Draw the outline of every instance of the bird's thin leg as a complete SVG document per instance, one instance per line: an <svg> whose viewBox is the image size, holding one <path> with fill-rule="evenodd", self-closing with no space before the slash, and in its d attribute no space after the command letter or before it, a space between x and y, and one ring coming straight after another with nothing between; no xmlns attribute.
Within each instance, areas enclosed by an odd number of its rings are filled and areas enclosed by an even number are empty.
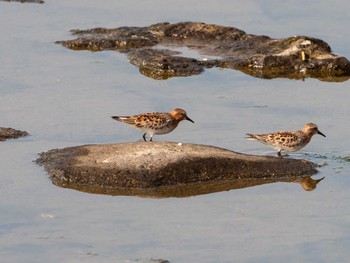
<svg viewBox="0 0 350 263"><path fill-rule="evenodd" d="M150 141L153 141L153 137L151 135Z"/></svg>
<svg viewBox="0 0 350 263"><path fill-rule="evenodd" d="M144 141L146 142L147 141L145 135L146 137L146 133L144 133L143 136Z"/></svg>
<svg viewBox="0 0 350 263"><path fill-rule="evenodd" d="M277 154L279 157L283 157L281 153L281 149L280 152L279 150Z"/></svg>

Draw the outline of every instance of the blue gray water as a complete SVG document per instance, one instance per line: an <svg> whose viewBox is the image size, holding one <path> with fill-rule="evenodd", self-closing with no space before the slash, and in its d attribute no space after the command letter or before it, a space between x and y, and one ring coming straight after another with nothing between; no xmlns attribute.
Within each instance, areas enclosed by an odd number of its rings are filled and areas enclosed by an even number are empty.
<svg viewBox="0 0 350 263"><path fill-rule="evenodd" d="M141 259L160 258L176 262L348 262L350 242L350 170L349 82L332 83L311 79L300 81L281 79L268 80L253 78L238 71L211 69L198 76L157 81L139 74L138 69L129 63L125 55L115 52L70 51L53 42L71 38L68 30L98 27L145 26L159 22L199 21L237 27L249 33L266 35L277 38L295 35L306 35L323 39L331 45L334 53L350 58L350 37L346 30L349 20L350 2L344 1L254 1L157 1L90 1L46 0L43 5L0 2L0 62L0 126L27 130L32 136L0 143L0 258L6 262L130 262ZM176 107L184 108L195 123L184 122L172 133L154 139L214 145L245 153L275 155L274 151L259 143L243 140L246 132L267 132L279 129L299 129L307 122L315 122L327 137L315 136L308 147L290 157L305 158L323 165L314 179L325 177L314 191L304 191L297 183L278 183L187 198L149 199L134 197L94 195L53 186L44 170L33 163L39 152L62 147L95 143L114 143L139 140L142 136L139 132L110 119L111 115L137 113L148 111L168 111Z"/></svg>

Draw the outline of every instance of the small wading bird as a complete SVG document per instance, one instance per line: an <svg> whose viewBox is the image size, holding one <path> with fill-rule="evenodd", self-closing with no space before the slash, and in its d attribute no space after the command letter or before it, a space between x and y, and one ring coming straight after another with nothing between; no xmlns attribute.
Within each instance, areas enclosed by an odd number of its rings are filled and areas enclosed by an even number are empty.
<svg viewBox="0 0 350 263"><path fill-rule="evenodd" d="M313 135L318 134L323 135L321 136L327 137L323 133L318 130L318 126L313 123L307 123L301 130L297 131L281 131L264 134L247 134L247 140L257 140L277 150L278 150L278 156L282 156L281 153L282 150L286 151L291 152L297 151L306 146L310 141Z"/></svg>
<svg viewBox="0 0 350 263"><path fill-rule="evenodd" d="M187 120L193 123L195 122L189 118L185 110L177 108L172 111L168 113L152 112L129 116L112 116L113 119L130 125L133 127L138 129L144 132L143 137L144 141L146 141L146 135L150 136L150 141L152 141L153 136L157 134L165 134L169 133L175 129L182 120Z"/></svg>

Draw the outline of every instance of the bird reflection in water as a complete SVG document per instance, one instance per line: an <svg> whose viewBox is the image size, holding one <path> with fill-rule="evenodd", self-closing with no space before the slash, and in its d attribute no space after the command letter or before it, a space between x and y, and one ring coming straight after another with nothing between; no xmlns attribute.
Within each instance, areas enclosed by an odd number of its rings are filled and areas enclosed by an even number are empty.
<svg viewBox="0 0 350 263"><path fill-rule="evenodd" d="M314 179L309 176L308 177L304 177L296 179L295 179L291 182L298 183L299 183L304 190L307 191L314 191L312 190L316 189L318 183L324 179L326 177L323 177L319 179Z"/></svg>

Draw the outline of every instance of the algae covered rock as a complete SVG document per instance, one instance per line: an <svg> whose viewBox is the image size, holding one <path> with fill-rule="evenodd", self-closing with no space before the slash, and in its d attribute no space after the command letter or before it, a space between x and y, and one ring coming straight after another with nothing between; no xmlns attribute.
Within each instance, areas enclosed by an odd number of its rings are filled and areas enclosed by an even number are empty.
<svg viewBox="0 0 350 263"><path fill-rule="evenodd" d="M255 77L264 78L278 78L303 79L308 77L317 78L324 81L344 81L350 78L350 62L344 57L333 54L329 45L324 41L316 38L305 36L295 36L277 39L262 35L256 35L248 34L238 28L195 22L183 22L175 24L165 23L160 23L144 27L121 27L109 29L103 28L96 28L84 30L72 30L72 34L78 38L71 40L57 41L57 43L74 50L89 50L93 51L116 50L127 54L130 62L139 68L141 73L155 79L166 79L171 77L198 75L206 69L214 67L236 69ZM184 48L197 52L201 58L183 56L179 49Z"/></svg>

